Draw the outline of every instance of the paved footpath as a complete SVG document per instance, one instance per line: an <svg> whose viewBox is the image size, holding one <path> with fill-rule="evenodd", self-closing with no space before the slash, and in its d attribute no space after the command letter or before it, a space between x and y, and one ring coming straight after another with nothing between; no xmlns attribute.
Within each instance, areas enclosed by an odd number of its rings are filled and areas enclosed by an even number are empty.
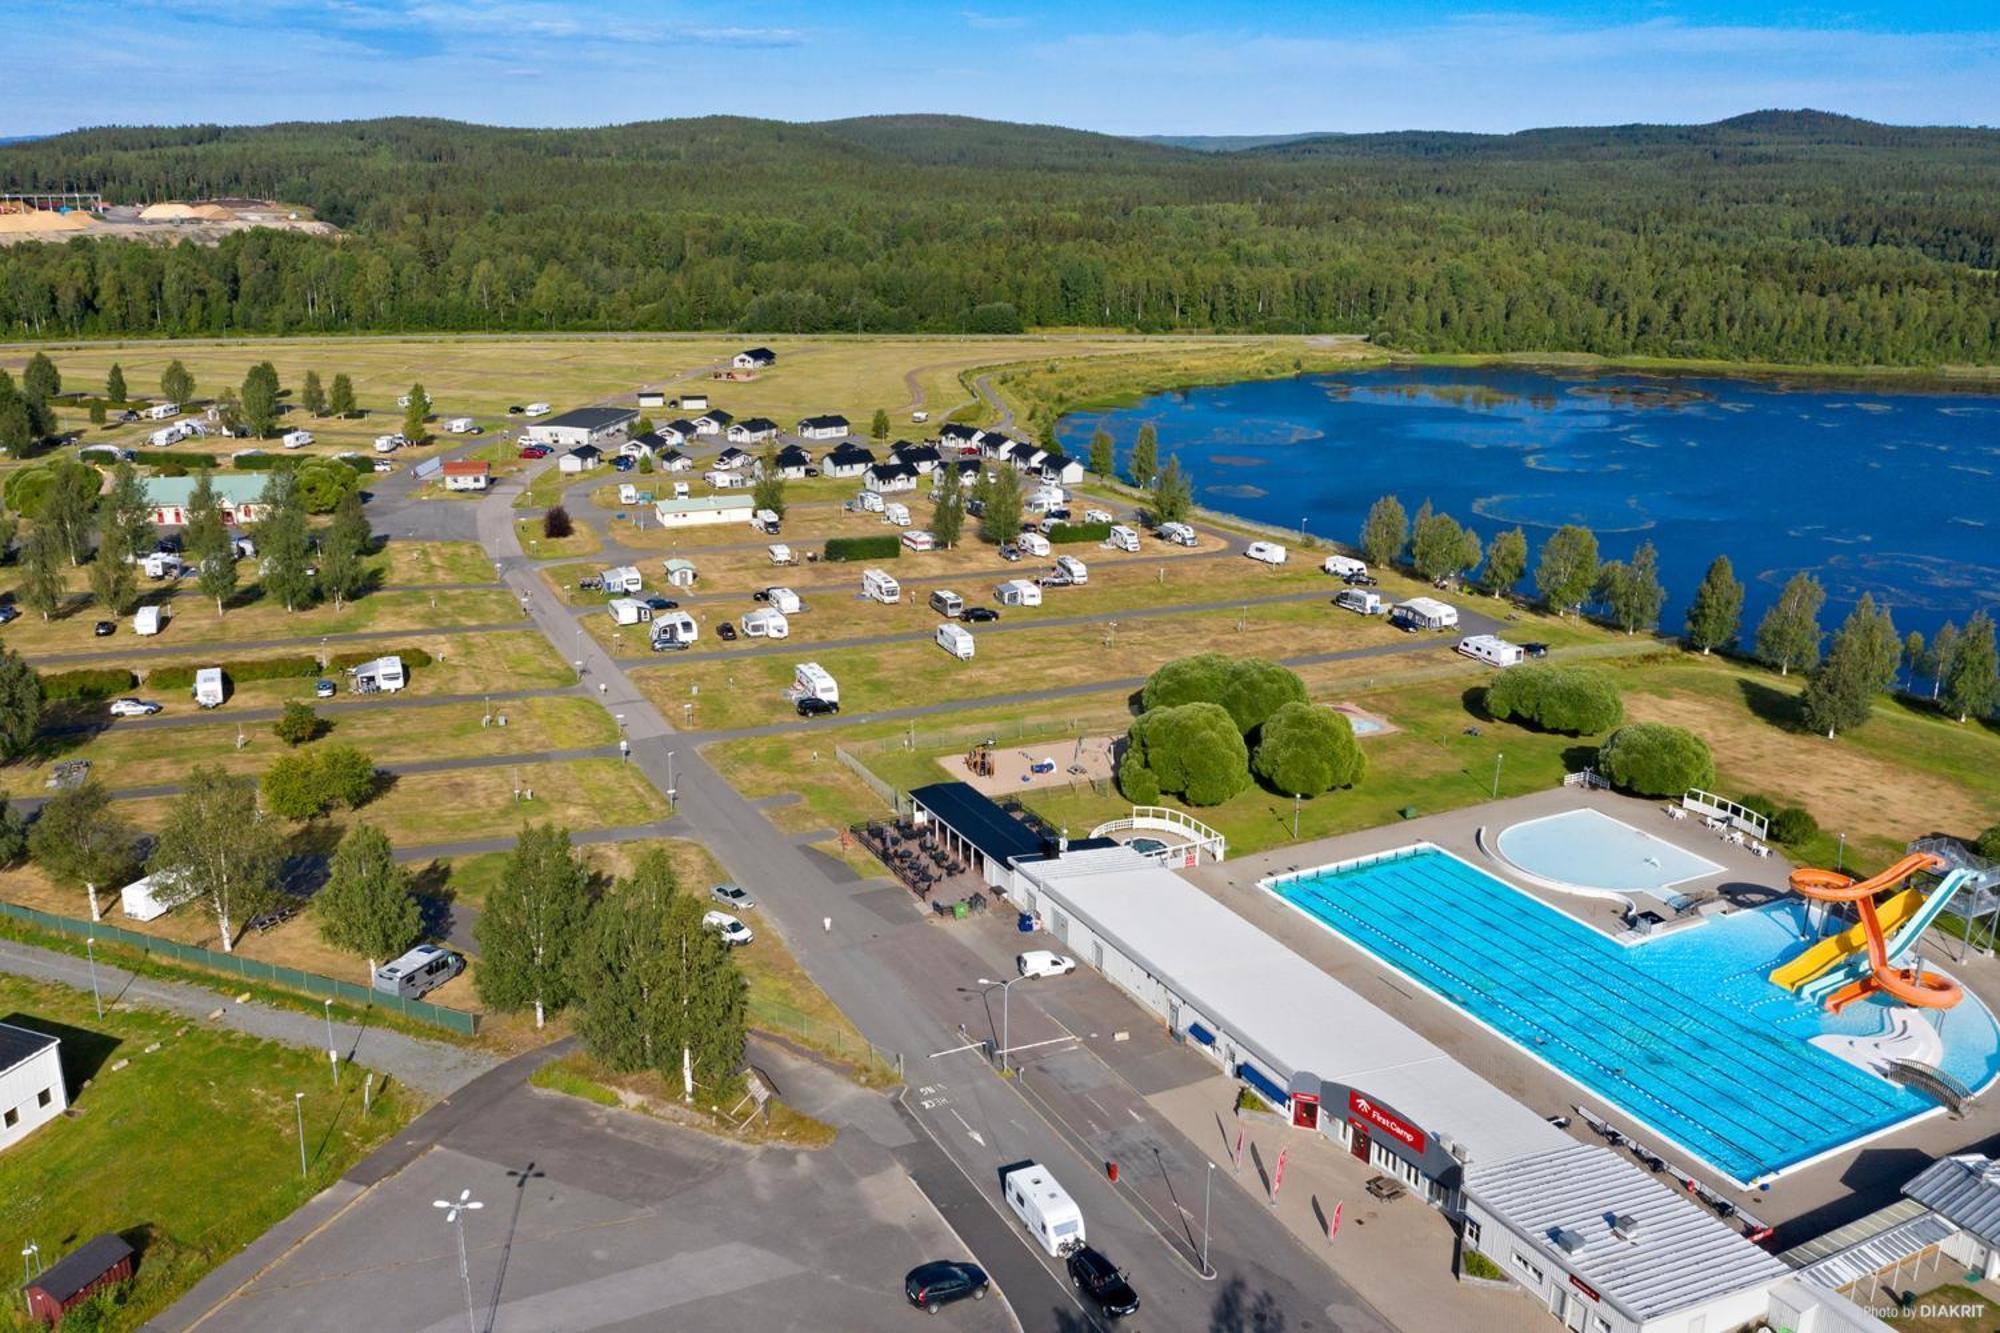
<svg viewBox="0 0 2000 1333"><path fill-rule="evenodd" d="M220 1010L219 1025L236 1031L317 1052L326 1050L326 1023L323 1016L251 1003L236 1003L214 989L136 975L101 961L95 967L97 984L106 1004L147 1004L203 1020ZM412 1037L391 1029L336 1023L333 1031L344 1060L385 1074L440 1097L449 1096L497 1063L489 1056L465 1047ZM0 970L42 981L55 982L88 991L93 983L88 960L0 939Z"/></svg>

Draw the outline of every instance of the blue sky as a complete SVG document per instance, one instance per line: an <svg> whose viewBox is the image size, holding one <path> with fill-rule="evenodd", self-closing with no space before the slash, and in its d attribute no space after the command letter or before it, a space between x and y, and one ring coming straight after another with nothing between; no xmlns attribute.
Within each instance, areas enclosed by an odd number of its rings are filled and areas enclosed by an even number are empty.
<svg viewBox="0 0 2000 1333"><path fill-rule="evenodd" d="M1540 125L1709 120L1761 107L1811 106L1900 123L2000 123L2000 7L1920 1L1839 6L1551 0L1470 8L1382 1L1197 5L1173 0L1060 3L743 0L584 0L0 0L13 68L50 74L0 86L0 135L51 132L82 125L336 119L410 113L518 125L586 125L717 112L806 120L885 112L937 111L1128 133L1231 133L1428 128L1504 131Z"/></svg>

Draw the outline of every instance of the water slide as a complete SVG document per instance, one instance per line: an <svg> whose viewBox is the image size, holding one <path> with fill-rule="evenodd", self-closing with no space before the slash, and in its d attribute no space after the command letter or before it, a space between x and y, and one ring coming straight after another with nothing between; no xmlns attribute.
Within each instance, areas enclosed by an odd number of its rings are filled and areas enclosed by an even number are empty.
<svg viewBox="0 0 2000 1333"><path fill-rule="evenodd" d="M1873 898L1876 894L1897 885L1919 871L1942 868L1943 861L1931 853L1912 853L1876 876L1858 881L1839 872L1809 868L1792 871L1789 881L1794 892L1820 901L1853 901ZM1773 983L1795 991L1844 961L1860 959L1868 945L1866 925L1859 923L1845 931L1817 943L1768 974ZM1921 895L1908 888L1877 909L1883 927L1894 930L1915 913L1921 903Z"/></svg>
<svg viewBox="0 0 2000 1333"><path fill-rule="evenodd" d="M1961 869L1950 872L1930 895L1921 911L1902 927L1893 938L1885 938L1879 931L1870 938L1867 971L1831 993L1822 992L1828 1011L1838 1013L1848 1005L1880 990L1910 1006L1922 1008L1950 1008L1963 998L1958 984L1938 974L1923 972L1915 967L1901 968L1895 964L1913 950L1922 934L1960 888L1974 878L1973 871ZM1871 905L1863 904L1864 925ZM1824 978L1811 989L1822 990Z"/></svg>

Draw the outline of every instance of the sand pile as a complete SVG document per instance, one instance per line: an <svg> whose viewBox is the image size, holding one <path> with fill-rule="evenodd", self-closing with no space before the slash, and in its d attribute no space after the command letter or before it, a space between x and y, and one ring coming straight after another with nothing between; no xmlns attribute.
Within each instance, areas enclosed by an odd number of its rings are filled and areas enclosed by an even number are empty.
<svg viewBox="0 0 2000 1333"><path fill-rule="evenodd" d="M202 220L223 221L233 221L237 216L231 209L218 204L195 204L191 209L191 216Z"/></svg>
<svg viewBox="0 0 2000 1333"><path fill-rule="evenodd" d="M185 203L169 202L148 205L140 210L139 217L146 221L193 220L197 215L193 208Z"/></svg>
<svg viewBox="0 0 2000 1333"><path fill-rule="evenodd" d="M13 213L0 213L0 233L19 234L82 230L90 225L89 215L80 212L62 213L37 209Z"/></svg>

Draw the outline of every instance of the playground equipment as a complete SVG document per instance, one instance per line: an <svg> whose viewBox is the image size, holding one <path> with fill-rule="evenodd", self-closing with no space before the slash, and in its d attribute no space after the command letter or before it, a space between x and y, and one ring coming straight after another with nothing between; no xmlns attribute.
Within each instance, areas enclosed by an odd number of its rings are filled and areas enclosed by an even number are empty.
<svg viewBox="0 0 2000 1333"><path fill-rule="evenodd" d="M974 745L965 756L965 764L971 774L983 777L992 777L994 770L993 741L989 739Z"/></svg>
<svg viewBox="0 0 2000 1333"><path fill-rule="evenodd" d="M1789 884L1796 893L1822 902L1855 902L1861 918L1857 925L1819 942L1771 973L1769 979L1837 1013L1849 1004L1879 991L1916 1008L1949 1009L1964 996L1958 984L1915 963L1898 965L1963 884L1974 878L1973 871L1952 869L1928 894L1908 883L1916 874L1944 870L1945 859L1929 852L1913 852L1877 876L1863 880L1820 868L1793 871ZM1899 885L1904 886L1878 909L1875 895Z"/></svg>

